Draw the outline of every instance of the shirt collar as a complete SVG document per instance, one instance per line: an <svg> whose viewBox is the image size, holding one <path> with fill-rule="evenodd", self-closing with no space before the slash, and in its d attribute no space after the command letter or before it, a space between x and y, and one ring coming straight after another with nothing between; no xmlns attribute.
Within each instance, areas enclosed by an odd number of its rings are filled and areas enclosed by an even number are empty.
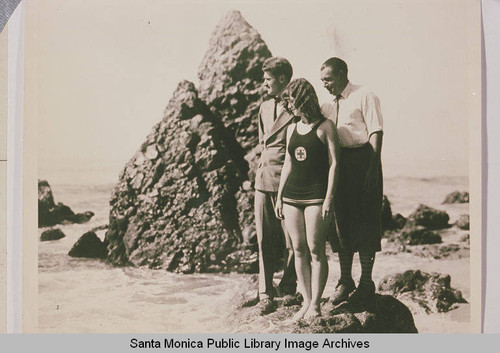
<svg viewBox="0 0 500 353"><path fill-rule="evenodd" d="M342 92L341 94L341 98L345 98L344 99L348 98L352 90L352 85L350 81L349 80L346 86Z"/></svg>

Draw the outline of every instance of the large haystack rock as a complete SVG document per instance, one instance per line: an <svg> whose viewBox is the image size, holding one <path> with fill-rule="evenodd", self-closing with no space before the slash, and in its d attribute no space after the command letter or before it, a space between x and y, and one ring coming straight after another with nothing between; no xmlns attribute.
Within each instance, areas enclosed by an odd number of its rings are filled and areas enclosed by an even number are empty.
<svg viewBox="0 0 500 353"><path fill-rule="evenodd" d="M109 252L108 259L115 264L132 264L138 266L161 267L170 271L191 272L222 271L238 269L242 261L245 265L251 253L241 247L241 233L235 196L246 175L245 160L229 146L234 143L223 125L199 97L193 83L185 81L179 84L165 111L163 120L155 126L139 150L124 168L111 200L110 225L106 237Z"/></svg>
<svg viewBox="0 0 500 353"><path fill-rule="evenodd" d="M212 34L208 50L200 65L198 75L200 80L199 87L200 97L209 105L212 110L221 116L224 123L236 137L246 154L257 145L257 129L256 118L263 94L262 85L263 80L262 65L265 60L270 57L271 53L257 31L247 23L239 11L231 11L220 22Z"/></svg>
<svg viewBox="0 0 500 353"><path fill-rule="evenodd" d="M253 209L253 190L252 185L260 156L260 148L258 144L258 138L257 117L260 105L264 99L262 63L272 55L270 51L258 32L244 19L239 11L230 11L220 22L211 35L209 47L199 67L198 75L199 79L199 95L207 104L213 112L220 116L229 133L237 139L238 145L233 147L234 152L244 157L249 166L247 175L250 182L249 187L243 189L237 196L237 200L240 217L240 225L246 240L255 239L255 233Z"/></svg>
<svg viewBox="0 0 500 353"><path fill-rule="evenodd" d="M255 272L257 268L253 211L253 191L249 166L258 160L256 115L263 98L262 87L263 78L262 64L271 54L258 32L249 25L236 10L225 15L212 34L208 50L200 65L198 76L200 80L198 91L191 82L181 82L165 110L164 119L153 130L139 150L123 170L111 201L110 223L106 238L109 254L107 259L113 263L165 268L170 271L188 272L236 271Z"/></svg>

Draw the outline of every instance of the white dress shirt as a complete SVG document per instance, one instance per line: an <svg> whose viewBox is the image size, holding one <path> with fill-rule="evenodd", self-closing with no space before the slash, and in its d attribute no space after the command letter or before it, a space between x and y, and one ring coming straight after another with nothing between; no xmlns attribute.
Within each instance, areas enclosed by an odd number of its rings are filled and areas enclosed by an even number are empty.
<svg viewBox="0 0 500 353"><path fill-rule="evenodd" d="M336 124L341 147L346 147L350 148L359 147L369 142L370 135L376 132L383 131L383 120L380 105L380 101L376 95L364 86L356 85L348 82L340 97L338 103L339 109L337 113L337 98L334 99L333 103L327 103L322 106L322 111L325 117L329 118Z"/></svg>

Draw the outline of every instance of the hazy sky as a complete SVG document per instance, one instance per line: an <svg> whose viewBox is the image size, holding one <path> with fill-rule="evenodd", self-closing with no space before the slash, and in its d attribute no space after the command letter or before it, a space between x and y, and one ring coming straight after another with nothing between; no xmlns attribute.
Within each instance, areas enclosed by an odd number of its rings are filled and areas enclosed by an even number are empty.
<svg viewBox="0 0 500 353"><path fill-rule="evenodd" d="M348 62L350 81L367 85L380 97L384 118L383 164L385 176L468 175L468 125L473 113L467 110L467 98L474 93L468 83L467 21L465 8L462 1L311 1L165 1L158 0L132 1L45 0L31 5L38 7L35 37L38 48L40 135L39 164L40 177L59 182L116 181L121 168L132 156L155 124L162 119L163 110L180 80L187 79L197 83L197 71L208 45L210 34L227 11L237 8L252 26L257 29L273 54L288 58L294 67L295 77L305 77L314 84L321 102L332 99L319 81L319 66L330 56L340 56ZM33 38L27 33L26 44L30 47Z"/></svg>

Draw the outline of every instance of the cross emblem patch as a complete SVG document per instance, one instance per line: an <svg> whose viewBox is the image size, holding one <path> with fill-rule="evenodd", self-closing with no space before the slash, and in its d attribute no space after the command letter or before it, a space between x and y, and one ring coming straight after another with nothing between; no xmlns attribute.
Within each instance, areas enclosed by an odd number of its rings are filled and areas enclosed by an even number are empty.
<svg viewBox="0 0 500 353"><path fill-rule="evenodd" d="M295 154L295 158L299 161L304 161L307 157L307 153L305 148L300 146L296 148L294 154Z"/></svg>

